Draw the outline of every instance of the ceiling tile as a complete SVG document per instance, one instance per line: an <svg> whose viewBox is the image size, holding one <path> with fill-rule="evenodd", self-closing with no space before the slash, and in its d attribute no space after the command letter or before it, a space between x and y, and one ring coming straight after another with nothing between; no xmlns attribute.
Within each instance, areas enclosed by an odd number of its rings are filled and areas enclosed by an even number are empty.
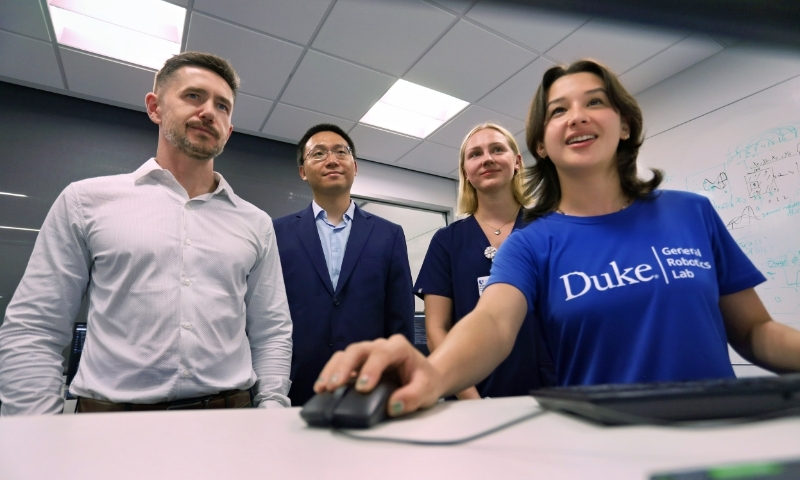
<svg viewBox="0 0 800 480"><path fill-rule="evenodd" d="M527 166L525 167L531 166L536 164L536 161L532 154L526 149L526 150L522 152L523 161L523 165Z"/></svg>
<svg viewBox="0 0 800 480"><path fill-rule="evenodd" d="M519 70L535 59L536 55L481 28L461 20L405 75L404 79L448 94L469 102L475 102Z"/></svg>
<svg viewBox="0 0 800 480"><path fill-rule="evenodd" d="M242 81L240 88L242 92L275 100L279 94L302 52L303 48L268 36L250 31L194 12L191 18L187 43L187 50L205 51L219 55L229 60L240 75Z"/></svg>
<svg viewBox="0 0 800 480"><path fill-rule="evenodd" d="M442 175L446 175L453 171L453 169L458 167L459 155L459 149L445 146L428 141L424 141L410 152L397 161L397 165L406 167L421 171Z"/></svg>
<svg viewBox="0 0 800 480"><path fill-rule="evenodd" d="M531 100L542 79L544 72L555 64L544 58L540 57L480 100L478 104L508 115L523 121L527 118L528 111Z"/></svg>
<svg viewBox="0 0 800 480"><path fill-rule="evenodd" d="M606 64L614 71L619 74L623 73L686 37L686 33L662 30L609 21L593 19L550 50L546 52L547 56L560 62L569 63L581 58L590 58L598 60Z"/></svg>
<svg viewBox="0 0 800 480"><path fill-rule="evenodd" d="M25 35L47 41L50 41L50 37L41 3L38 1L24 0L3 0L0 4L0 29Z"/></svg>
<svg viewBox="0 0 800 480"><path fill-rule="evenodd" d="M189 6L188 5L188 0L161 0L163 1L177 5L185 7Z"/></svg>
<svg viewBox="0 0 800 480"><path fill-rule="evenodd" d="M236 23L302 44L306 44L317 27L331 2L330 0L244 0L230 1L208 0L195 0L193 6L195 10L199 10Z"/></svg>
<svg viewBox="0 0 800 480"><path fill-rule="evenodd" d="M517 3L501 3L483 0L469 10L466 16L539 52L544 52L556 44L589 20L591 17L557 14Z"/></svg>
<svg viewBox="0 0 800 480"><path fill-rule="evenodd" d="M325 123L331 123L340 126L343 130L348 131L355 125L354 121L345 120L316 112L300 108L278 103L273 111L262 132L268 135L294 142L298 142L309 128L318 124Z"/></svg>
<svg viewBox="0 0 800 480"><path fill-rule="evenodd" d="M241 93L238 93L233 111L233 115L232 122L236 131L247 130L254 132L259 132L262 124L274 102L272 101L256 97Z"/></svg>
<svg viewBox="0 0 800 480"><path fill-rule="evenodd" d="M361 124L357 124L349 133L356 147L358 158L362 158L385 163L393 163L421 142L419 139L396 134L383 130Z"/></svg>
<svg viewBox="0 0 800 480"><path fill-rule="evenodd" d="M717 42L702 34L696 34L689 37L630 70L620 77L621 81L632 94L636 94L689 67L721 51L723 47Z"/></svg>
<svg viewBox="0 0 800 480"><path fill-rule="evenodd" d="M469 107L443 127L428 138L428 140L455 148L460 148L466 134L474 127L482 123L489 122L497 123L507 129L513 134L520 132L524 127L524 122L486 109L482 107L473 105Z"/></svg>
<svg viewBox="0 0 800 480"><path fill-rule="evenodd" d="M52 43L32 39L8 32L0 31L0 75L37 84L58 88L64 87Z"/></svg>
<svg viewBox="0 0 800 480"><path fill-rule="evenodd" d="M314 51L308 51L279 101L289 104L352 120L357 122L366 112L390 87L397 79Z"/></svg>
<svg viewBox="0 0 800 480"><path fill-rule="evenodd" d="M155 74L153 70L127 65L64 47L60 47L60 53L69 86L69 90L96 98L127 104L138 110L144 110L145 95L152 90Z"/></svg>
<svg viewBox="0 0 800 480"><path fill-rule="evenodd" d="M438 4L458 14L462 14L469 6L472 2L472 0L433 0Z"/></svg>
<svg viewBox="0 0 800 480"><path fill-rule="evenodd" d="M526 133L524 130L516 135L515 134L515 139L521 152L523 159L523 164L527 167L535 164L536 160L535 159L527 147L526 140Z"/></svg>
<svg viewBox="0 0 800 480"><path fill-rule="evenodd" d="M315 48L397 76L402 75L412 64L450 24L455 17L451 14L418 0L406 0L400 9L396 0L338 0L312 44Z"/></svg>
<svg viewBox="0 0 800 480"><path fill-rule="evenodd" d="M520 148L520 151L524 153L528 153L528 150L526 142L526 131L523 129L522 131L518 133L514 136L519 148Z"/></svg>

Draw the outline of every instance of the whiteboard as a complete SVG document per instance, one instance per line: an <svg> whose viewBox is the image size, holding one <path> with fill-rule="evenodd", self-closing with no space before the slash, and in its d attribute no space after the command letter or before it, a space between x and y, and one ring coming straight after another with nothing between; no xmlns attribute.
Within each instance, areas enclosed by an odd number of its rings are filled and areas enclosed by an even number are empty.
<svg viewBox="0 0 800 480"><path fill-rule="evenodd" d="M800 77L796 77L646 139L640 153L640 166L664 169L666 175L662 188L694 192L708 197L733 236L745 253L768 280L755 289L775 320L800 328Z"/></svg>

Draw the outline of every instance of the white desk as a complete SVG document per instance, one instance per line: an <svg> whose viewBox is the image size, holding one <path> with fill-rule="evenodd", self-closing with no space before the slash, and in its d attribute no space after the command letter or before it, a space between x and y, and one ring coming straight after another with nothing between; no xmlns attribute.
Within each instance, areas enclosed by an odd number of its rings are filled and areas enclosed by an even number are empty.
<svg viewBox="0 0 800 480"><path fill-rule="evenodd" d="M646 479L653 472L756 460L800 458L800 417L738 426L684 429L657 427L603 427L549 412L484 438L459 446L416 446L352 440L325 430L307 428L296 410L229 410L127 413L8 418L0 419L0 479L198 479L309 478L328 479L395 478L429 479L470 478L541 478L545 479L580 478ZM422 439L447 439L467 435L538 409L532 397L444 403L419 417L383 424L366 434Z"/></svg>

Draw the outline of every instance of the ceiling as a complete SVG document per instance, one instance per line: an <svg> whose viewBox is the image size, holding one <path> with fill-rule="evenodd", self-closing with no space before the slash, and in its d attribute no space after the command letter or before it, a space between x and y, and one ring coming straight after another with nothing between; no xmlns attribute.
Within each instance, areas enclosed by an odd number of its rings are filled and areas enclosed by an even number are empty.
<svg viewBox="0 0 800 480"><path fill-rule="evenodd" d="M726 48L733 42L700 34L618 23L598 18L544 11L522 4L464 0L168 0L188 9L182 49L208 51L229 59L243 79L232 119L237 132L295 143L311 125L328 121L342 126L354 139L360 158L456 179L458 149L467 131L476 124L494 120L512 131L524 150L524 120L531 97L545 70L550 66L584 57L599 59L616 71L634 95ZM143 111L144 95L151 90L155 71L56 44L45 0L1 0L0 5L0 80ZM464 111L423 140L359 124L359 120L399 77L470 102Z"/></svg>

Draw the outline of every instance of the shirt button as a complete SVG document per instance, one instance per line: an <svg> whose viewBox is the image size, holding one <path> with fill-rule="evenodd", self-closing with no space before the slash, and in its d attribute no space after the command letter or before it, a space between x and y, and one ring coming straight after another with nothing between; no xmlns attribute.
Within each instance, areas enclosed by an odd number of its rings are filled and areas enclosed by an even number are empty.
<svg viewBox="0 0 800 480"><path fill-rule="evenodd" d="M186 246L187 245L191 245L192 241L191 243L191 239L187 238L185 241Z"/></svg>
<svg viewBox="0 0 800 480"><path fill-rule="evenodd" d="M183 284L187 286L191 285L191 283L192 283L190 279L184 279L183 282Z"/></svg>
<svg viewBox="0 0 800 480"><path fill-rule="evenodd" d="M192 328L192 324L188 322L183 322L181 325L184 329L189 330L193 329Z"/></svg>
<svg viewBox="0 0 800 480"><path fill-rule="evenodd" d="M191 375L192 374L188 371L184 371L181 373L181 377L184 378L189 378Z"/></svg>

